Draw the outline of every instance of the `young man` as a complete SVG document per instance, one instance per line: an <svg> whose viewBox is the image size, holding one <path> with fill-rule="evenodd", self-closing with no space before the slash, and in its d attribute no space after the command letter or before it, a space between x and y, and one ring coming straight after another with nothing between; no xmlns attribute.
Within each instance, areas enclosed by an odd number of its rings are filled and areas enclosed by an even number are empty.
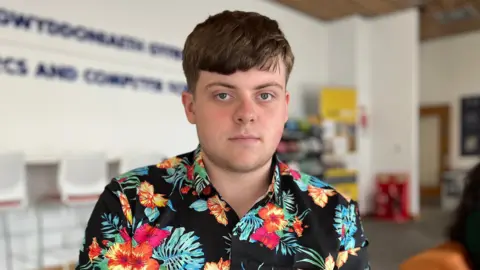
<svg viewBox="0 0 480 270"><path fill-rule="evenodd" d="M183 66L189 89L181 96L188 121L196 126L200 144L196 150L172 158L157 165L133 170L114 179L106 188L94 210L88 224L84 246L79 258L79 269L198 269L328 269L363 270L369 268L366 251L367 241L363 233L356 203L342 196L321 180L293 170L274 156L288 117L289 94L286 85L295 60L292 51L277 22L257 13L234 11L226 11L210 17L197 26L185 42Z"/></svg>

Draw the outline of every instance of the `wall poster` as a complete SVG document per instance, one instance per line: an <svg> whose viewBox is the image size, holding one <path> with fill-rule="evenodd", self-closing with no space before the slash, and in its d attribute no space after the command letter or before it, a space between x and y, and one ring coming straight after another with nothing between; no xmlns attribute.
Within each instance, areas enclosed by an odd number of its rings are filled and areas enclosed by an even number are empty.
<svg viewBox="0 0 480 270"><path fill-rule="evenodd" d="M461 114L460 125L460 140L461 156L480 156L480 95L478 96L471 96L465 97L461 99L461 106L460 110Z"/></svg>

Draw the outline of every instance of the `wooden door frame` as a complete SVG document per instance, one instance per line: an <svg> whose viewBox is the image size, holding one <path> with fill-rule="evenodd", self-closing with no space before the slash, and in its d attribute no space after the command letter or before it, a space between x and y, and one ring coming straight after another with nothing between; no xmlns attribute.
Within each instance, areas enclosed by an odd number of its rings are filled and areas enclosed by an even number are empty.
<svg viewBox="0 0 480 270"><path fill-rule="evenodd" d="M439 170L438 173L438 184L436 187L428 188L422 188L420 185L420 192L421 196L439 196L440 194L441 181L443 173L449 169L448 163L449 159L450 147L450 105L435 105L433 106L421 106L420 111L420 118L422 117L431 116L438 117L439 121L439 143L438 147L440 155L438 157Z"/></svg>

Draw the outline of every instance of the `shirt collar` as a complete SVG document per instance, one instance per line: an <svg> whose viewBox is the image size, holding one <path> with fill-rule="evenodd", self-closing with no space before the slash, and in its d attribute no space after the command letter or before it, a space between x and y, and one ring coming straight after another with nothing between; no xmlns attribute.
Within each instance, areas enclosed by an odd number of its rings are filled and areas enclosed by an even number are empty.
<svg viewBox="0 0 480 270"><path fill-rule="evenodd" d="M212 192L213 188L209 179L209 177L204 165L203 158L203 153L200 146L193 152L193 163L192 186L197 194L197 195L202 196L210 196ZM277 155L273 155L271 171L272 179L268 189L267 196L269 200L274 199L276 204L280 204L282 202L281 189L282 177L290 175L290 171L287 164L283 163L278 159Z"/></svg>

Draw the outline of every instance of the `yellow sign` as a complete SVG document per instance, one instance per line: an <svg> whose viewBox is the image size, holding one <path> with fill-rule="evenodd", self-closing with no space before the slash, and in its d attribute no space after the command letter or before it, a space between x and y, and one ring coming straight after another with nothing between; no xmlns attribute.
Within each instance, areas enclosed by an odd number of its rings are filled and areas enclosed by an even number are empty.
<svg viewBox="0 0 480 270"><path fill-rule="evenodd" d="M341 194L343 196L353 200L358 201L358 188L356 183L340 183L336 184L333 184L333 186L337 192Z"/></svg>
<svg viewBox="0 0 480 270"><path fill-rule="evenodd" d="M351 88L323 88L320 94L320 114L324 120L331 120L336 122L351 123L356 123L357 106L356 95L356 90Z"/></svg>

